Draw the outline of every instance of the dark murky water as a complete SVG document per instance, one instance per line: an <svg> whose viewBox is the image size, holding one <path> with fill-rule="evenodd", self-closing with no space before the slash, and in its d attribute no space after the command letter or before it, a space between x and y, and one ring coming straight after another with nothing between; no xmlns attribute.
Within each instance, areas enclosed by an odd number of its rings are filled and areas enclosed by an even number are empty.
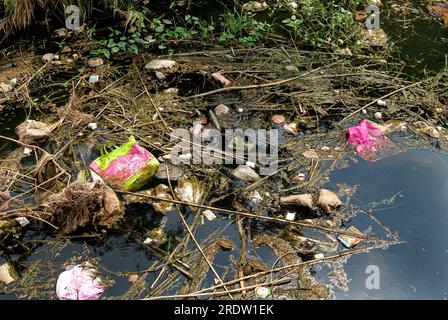
<svg viewBox="0 0 448 320"><path fill-rule="evenodd" d="M399 237L407 243L390 247L386 250L375 250L368 253L350 257L345 267L350 280L348 293L335 288L335 294L338 299L448 299L448 236L446 232L448 225L448 151L423 151L410 151L373 163L363 161L346 169L334 171L331 176L331 185L342 183L359 185L352 204L364 210L368 209L367 203L383 201L400 192L400 196L396 197L393 204L380 206L372 210L373 215L387 226L397 232ZM370 264L378 266L380 273L380 290L367 290L365 283L367 278L366 269ZM368 215L359 214L350 222L361 230L367 229L370 225L375 224ZM372 232L381 234L382 229L378 226Z"/></svg>

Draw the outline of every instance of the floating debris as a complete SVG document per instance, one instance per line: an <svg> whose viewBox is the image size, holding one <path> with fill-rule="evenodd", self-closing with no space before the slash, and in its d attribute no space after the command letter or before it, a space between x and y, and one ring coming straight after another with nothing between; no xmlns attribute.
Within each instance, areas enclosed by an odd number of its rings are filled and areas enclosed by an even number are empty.
<svg viewBox="0 0 448 320"><path fill-rule="evenodd" d="M104 288L101 284L101 279L95 276L96 271L90 265L87 264L83 265L77 265L70 267L59 275L56 285L56 295L61 300L96 300L100 298L104 291Z"/></svg>
<svg viewBox="0 0 448 320"><path fill-rule="evenodd" d="M340 235L339 234L338 239L346 248L352 248L354 247L361 242L362 242L363 239L358 237L354 237L347 235ZM355 234L360 234L361 236L361 232L356 228L357 227L351 226L345 231Z"/></svg>
<svg viewBox="0 0 448 320"><path fill-rule="evenodd" d="M205 188L203 184L199 181L197 177L194 176L190 177L183 176L178 180L178 184L174 191L176 195L179 199L188 203L200 204L205 196Z"/></svg>
<svg viewBox="0 0 448 320"><path fill-rule="evenodd" d="M377 101L377 105L380 106L385 107L387 104L385 100L378 99L380 100Z"/></svg>
<svg viewBox="0 0 448 320"><path fill-rule="evenodd" d="M319 192L319 196L317 205L322 208L322 209L328 213L330 213L335 209L343 205L343 203L335 193L329 190L325 189L321 189Z"/></svg>
<svg viewBox="0 0 448 320"><path fill-rule="evenodd" d="M216 116L221 116L227 114L229 112L229 108L225 105L224 104L220 104L215 108L215 112Z"/></svg>
<svg viewBox="0 0 448 320"><path fill-rule="evenodd" d="M212 221L216 219L217 217L213 211L209 210L205 210L201 213L207 218L208 221Z"/></svg>
<svg viewBox="0 0 448 320"><path fill-rule="evenodd" d="M301 194L297 195L293 195L282 197L280 199L280 204L283 205L287 205L291 206L292 205L296 206L309 208L313 208L313 198L311 194Z"/></svg>
<svg viewBox="0 0 448 320"><path fill-rule="evenodd" d="M94 84L98 82L99 80L99 76L97 75L91 75L88 80L88 81L90 84Z"/></svg>
<svg viewBox="0 0 448 320"><path fill-rule="evenodd" d="M255 290L255 295L259 298L265 299L271 295L271 292L269 288L261 286L262 287L257 287Z"/></svg>
<svg viewBox="0 0 448 320"><path fill-rule="evenodd" d="M3 263L5 264L0 265L0 284L8 285L9 284L17 280L19 276L13 265L9 262Z"/></svg>
<svg viewBox="0 0 448 320"><path fill-rule="evenodd" d="M92 68L95 68L100 66L104 64L104 60L102 58L98 57L94 58L90 58L88 61L88 66Z"/></svg>
<svg viewBox="0 0 448 320"><path fill-rule="evenodd" d="M39 144L46 140L51 132L60 124L58 123L50 125L39 121L31 120L27 120L20 124L16 129L16 133L20 141L26 144Z"/></svg>
<svg viewBox="0 0 448 320"><path fill-rule="evenodd" d="M294 221L296 216L296 213L292 212L288 212L286 215L285 219L289 221Z"/></svg>
<svg viewBox="0 0 448 320"><path fill-rule="evenodd" d="M107 183L113 187L129 191L134 191L139 189L146 183L156 174L160 164L156 158L148 151L137 144L135 138L131 136L127 143L107 154L102 156L91 163L89 167L103 179Z"/></svg>
<svg viewBox="0 0 448 320"><path fill-rule="evenodd" d="M221 238L215 243L225 250L233 250L237 247L236 246L233 241L230 240L225 238Z"/></svg>
<svg viewBox="0 0 448 320"><path fill-rule="evenodd" d="M97 123L90 123L87 125L88 129L89 129L93 131L97 130L98 126Z"/></svg>
<svg viewBox="0 0 448 320"><path fill-rule="evenodd" d="M177 62L173 60L163 59L157 59L150 61L145 67L146 69L153 70L169 69L173 67L177 64Z"/></svg>

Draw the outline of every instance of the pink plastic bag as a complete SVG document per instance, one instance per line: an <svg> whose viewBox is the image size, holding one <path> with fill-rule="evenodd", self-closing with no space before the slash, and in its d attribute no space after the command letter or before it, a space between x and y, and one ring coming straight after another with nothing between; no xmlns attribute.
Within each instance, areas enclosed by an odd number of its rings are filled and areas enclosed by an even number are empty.
<svg viewBox="0 0 448 320"><path fill-rule="evenodd" d="M393 142L387 137L381 129L377 127L373 124L366 121L366 119L362 119L357 126L351 127L347 130L347 141L356 147L356 152L362 157L367 160L373 161L378 160L378 151L382 151L386 150L388 151L396 149Z"/></svg>
<svg viewBox="0 0 448 320"><path fill-rule="evenodd" d="M61 300L98 300L104 291L104 288L99 283L100 279L95 277L93 268L88 267L84 267L80 265L76 265L61 273L58 278L56 286L56 291L57 297Z"/></svg>

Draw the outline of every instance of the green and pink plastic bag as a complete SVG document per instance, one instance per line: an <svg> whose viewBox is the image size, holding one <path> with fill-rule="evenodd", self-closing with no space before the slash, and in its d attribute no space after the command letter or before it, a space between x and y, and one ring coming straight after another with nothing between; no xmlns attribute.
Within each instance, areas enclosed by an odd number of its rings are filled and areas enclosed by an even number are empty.
<svg viewBox="0 0 448 320"><path fill-rule="evenodd" d="M148 151L144 148L138 145L134 137L130 136L129 141L125 144L111 152L98 158L90 164L90 168L104 180L108 184L112 187L128 191L134 191L139 189L151 179L156 174L160 164L158 160Z"/></svg>

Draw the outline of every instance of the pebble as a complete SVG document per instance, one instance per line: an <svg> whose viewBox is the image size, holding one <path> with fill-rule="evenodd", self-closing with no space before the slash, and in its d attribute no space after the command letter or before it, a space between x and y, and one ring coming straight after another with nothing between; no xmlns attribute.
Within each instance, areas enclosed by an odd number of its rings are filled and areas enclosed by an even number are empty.
<svg viewBox="0 0 448 320"><path fill-rule="evenodd" d="M158 172L157 170L156 178L161 179L167 179L167 175L166 168L168 167L170 179L170 181L177 181L184 174L184 170L178 166L175 166L170 164L162 163L159 167Z"/></svg>
<svg viewBox="0 0 448 320"><path fill-rule="evenodd" d="M285 122L286 120L286 118L282 115L274 115L272 118L272 122L276 124L281 124Z"/></svg>
<svg viewBox="0 0 448 320"><path fill-rule="evenodd" d="M229 112L229 108L225 105L224 104L220 104L215 108L215 112L216 116L221 116L227 114Z"/></svg>
<svg viewBox="0 0 448 320"><path fill-rule="evenodd" d="M97 130L98 126L97 123L90 123L86 126L91 130L93 131Z"/></svg>
<svg viewBox="0 0 448 320"><path fill-rule="evenodd" d="M150 61L145 67L146 69L153 70L168 69L173 67L177 64L176 61L172 60L162 59L157 59Z"/></svg>
<svg viewBox="0 0 448 320"><path fill-rule="evenodd" d="M301 182L305 180L305 174L303 173L298 173L294 175L290 178L291 182Z"/></svg>
<svg viewBox="0 0 448 320"><path fill-rule="evenodd" d="M285 124L283 127L284 130L288 133L295 135L297 135L298 131L298 128L296 123L293 123L289 124Z"/></svg>
<svg viewBox="0 0 448 320"><path fill-rule="evenodd" d="M104 64L104 60L103 59L99 57L94 57L96 58L90 58L88 61L88 66L92 68L98 67Z"/></svg>
<svg viewBox="0 0 448 320"><path fill-rule="evenodd" d="M60 59L59 58L59 56L52 53L47 53L42 56L42 60L45 62L48 62L55 59L56 60Z"/></svg>
<svg viewBox="0 0 448 320"><path fill-rule="evenodd" d="M160 80L165 80L166 78L165 74L159 71L156 71L155 74L156 78Z"/></svg>
<svg viewBox="0 0 448 320"><path fill-rule="evenodd" d="M377 105L380 106L386 106L387 105L386 101L380 99L380 100L377 101Z"/></svg>
<svg viewBox="0 0 448 320"><path fill-rule="evenodd" d="M260 178L260 176L251 168L245 165L239 165L232 173L234 176L242 180L253 182L258 181Z"/></svg>

